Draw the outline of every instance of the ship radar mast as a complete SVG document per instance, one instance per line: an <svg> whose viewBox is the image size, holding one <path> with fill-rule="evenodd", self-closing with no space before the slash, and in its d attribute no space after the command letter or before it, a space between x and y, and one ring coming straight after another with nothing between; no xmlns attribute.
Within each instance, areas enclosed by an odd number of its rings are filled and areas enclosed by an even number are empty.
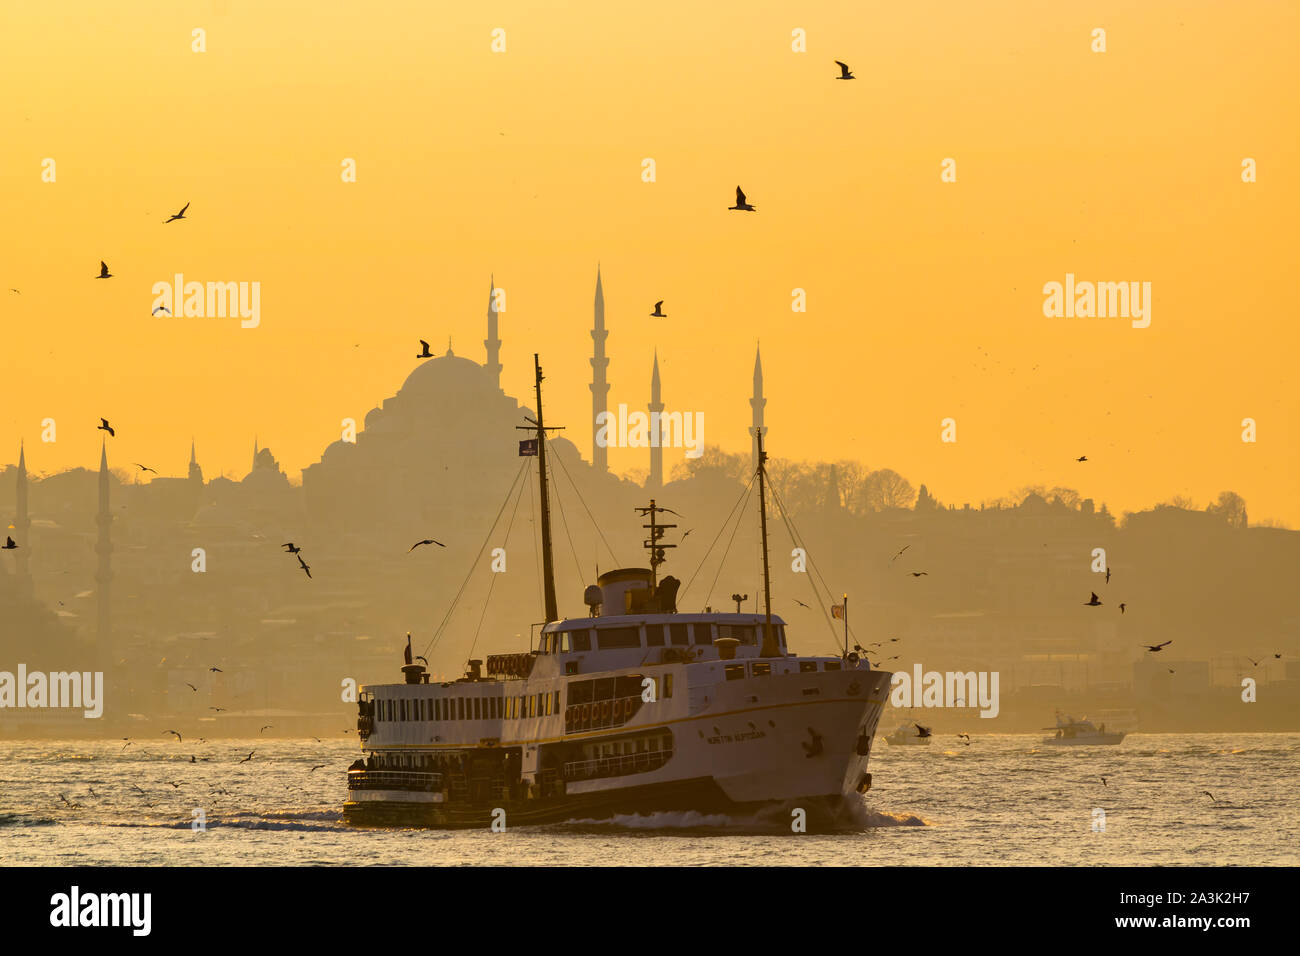
<svg viewBox="0 0 1300 956"><path fill-rule="evenodd" d="M760 429L756 434L758 463L757 467L763 571L764 599L765 617L763 638L759 656L765 658L782 656L772 630L770 576L766 510L765 501L765 465L767 457L763 444L763 437Z"/></svg>
<svg viewBox="0 0 1300 956"><path fill-rule="evenodd" d="M649 553L649 560L651 572L651 595L657 588L657 567L667 560L666 549L678 547L677 545L662 543L661 539L667 530L677 528L676 524L665 524L657 522L657 515L661 513L678 514L670 509L657 506L655 499L651 499L648 507L637 507L633 509L644 517L648 516L650 522L642 527L650 531L650 537L643 540L643 545Z"/></svg>
<svg viewBox="0 0 1300 956"><path fill-rule="evenodd" d="M541 524L545 618L546 624L559 619L556 596L553 562L546 461L546 431L551 430L562 430L563 426L544 426L541 390L543 376L538 354L535 352L535 385L537 405L537 417L535 421L525 416L530 425L515 427L536 433L536 453L539 464L539 479L541 510Z"/></svg>

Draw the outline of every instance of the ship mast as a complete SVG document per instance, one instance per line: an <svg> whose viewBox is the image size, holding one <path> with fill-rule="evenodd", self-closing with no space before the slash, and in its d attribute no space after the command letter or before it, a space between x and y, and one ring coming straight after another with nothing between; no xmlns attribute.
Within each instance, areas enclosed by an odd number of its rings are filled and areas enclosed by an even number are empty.
<svg viewBox="0 0 1300 956"><path fill-rule="evenodd" d="M558 620L558 614L554 576L546 462L546 433L548 429L544 424L541 391L543 376L538 355L535 352L535 385L537 405L537 421L525 417L531 424L527 426L516 426L521 429L536 431L541 509L541 525L545 618L546 624ZM563 426L550 426L550 430L560 430Z"/></svg>
<svg viewBox="0 0 1300 956"><path fill-rule="evenodd" d="M763 437L760 429L756 434L758 457L758 481L763 569L764 600L765 612L764 634L759 656L764 658L781 656L779 648L772 631L770 576L765 498L765 464L767 456L763 446Z"/></svg>

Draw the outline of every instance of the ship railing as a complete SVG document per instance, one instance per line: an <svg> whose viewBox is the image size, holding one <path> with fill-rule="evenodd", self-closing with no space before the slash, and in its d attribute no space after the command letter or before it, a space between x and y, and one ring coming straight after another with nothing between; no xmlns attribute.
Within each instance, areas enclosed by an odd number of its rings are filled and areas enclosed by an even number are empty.
<svg viewBox="0 0 1300 956"><path fill-rule="evenodd" d="M579 731L605 728L624 724L637 714L643 701L640 693L627 696L582 704L571 704L565 708L565 722L566 732L571 733Z"/></svg>
<svg viewBox="0 0 1300 956"><path fill-rule="evenodd" d="M437 773L379 770L353 770L348 773L348 790L401 790L438 792L444 788L444 774Z"/></svg>
<svg viewBox="0 0 1300 956"><path fill-rule="evenodd" d="M566 779L571 781L646 772L658 769L666 764L673 755L673 749L658 750L596 758L586 760L566 762L564 766L564 774Z"/></svg>

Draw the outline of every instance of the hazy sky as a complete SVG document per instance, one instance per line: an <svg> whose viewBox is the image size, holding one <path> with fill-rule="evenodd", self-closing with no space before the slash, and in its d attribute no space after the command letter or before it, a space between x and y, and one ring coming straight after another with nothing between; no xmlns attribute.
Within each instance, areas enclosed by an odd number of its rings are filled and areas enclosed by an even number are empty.
<svg viewBox="0 0 1300 956"><path fill-rule="evenodd" d="M754 344L762 340L772 454L892 467L947 502L981 501L1030 483L1067 484L1121 512L1184 494L1203 503L1227 487L1246 497L1251 517L1299 523L1296 252L1300 12L1291 3L843 3L463 4L133 0L125 4L9 2L0 13L0 307L5 351L0 460L15 461L21 437L35 472L98 464L98 416L113 420L112 463L146 462L165 474L182 474L193 434L207 475L247 472L255 433L295 476L353 419L394 393L414 365L418 337L480 361L490 273L508 293L501 326L504 389L528 402L532 352L542 352L552 419L589 455L591 304L597 261L606 280L610 403L645 404L653 349L658 347L667 408L704 413L706 442L746 451ZM188 280L261 282L261 326L243 330L236 319L151 317L152 285L180 271ZM1119 319L1045 318L1042 286L1071 272L1081 280L1151 282L1151 327ZM611 451L615 470L646 467L644 451ZM728 212L739 183L759 212ZM57 419L58 443L40 444L44 417ZM837 83L834 58L848 61L859 79ZM940 443L943 418L957 419L957 444ZM1241 182L1242 158L1258 161L1258 183ZM1240 441L1244 417L1258 421L1258 443ZM943 158L956 159L957 183L940 182ZM807 30L807 53L791 52L792 29ZM793 288L807 290L808 312L791 312ZM341 182L343 159L357 160L357 183ZM641 182L644 157L656 159L657 183ZM207 52L192 53L192 29L205 29ZM1106 29L1106 53L1090 51L1095 27ZM492 29L505 29L506 53L492 53ZM55 159L57 181L41 182L43 159ZM162 222L189 201L186 221ZM116 278L94 280L103 258ZM669 318L647 317L658 298Z"/></svg>

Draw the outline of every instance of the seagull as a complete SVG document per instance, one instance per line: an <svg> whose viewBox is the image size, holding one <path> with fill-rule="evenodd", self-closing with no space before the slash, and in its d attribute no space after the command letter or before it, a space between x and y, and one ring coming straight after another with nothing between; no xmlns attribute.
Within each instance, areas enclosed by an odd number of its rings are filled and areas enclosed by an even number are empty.
<svg viewBox="0 0 1300 956"><path fill-rule="evenodd" d="M197 687L191 683L187 682L184 682L189 686L190 686L193 691L197 692Z"/></svg>
<svg viewBox="0 0 1300 956"><path fill-rule="evenodd" d="M653 317L666 317L666 314L662 312L661 308L664 300L660 300L655 303L654 311L649 315Z"/></svg>
<svg viewBox="0 0 1300 956"><path fill-rule="evenodd" d="M1076 459L1076 462L1084 462L1088 461L1087 457L1085 456L1081 456Z"/></svg>
<svg viewBox="0 0 1300 956"><path fill-rule="evenodd" d="M287 553L298 553L301 549L293 543L289 542L281 545Z"/></svg>
<svg viewBox="0 0 1300 956"><path fill-rule="evenodd" d="M182 735L178 732L174 730L167 730L162 733L167 734L171 734L177 737L178 743L183 741Z"/></svg>
<svg viewBox="0 0 1300 956"><path fill-rule="evenodd" d="M1264 659L1258 660L1258 661L1254 659L1247 656L1247 659L1251 661L1253 665L1257 667Z"/></svg>
<svg viewBox="0 0 1300 956"><path fill-rule="evenodd" d="M182 785L182 784L175 782L168 781L169 785L173 786L174 789L179 789Z"/></svg>
<svg viewBox="0 0 1300 956"><path fill-rule="evenodd" d="M227 709L225 708L213 706L209 706L209 710L210 709L217 712L221 712Z"/></svg>
<svg viewBox="0 0 1300 956"><path fill-rule="evenodd" d="M736 186L736 205L732 207L728 207L729 210L750 211L756 211L755 207L746 202L746 198L741 188L742 187Z"/></svg>
<svg viewBox="0 0 1300 956"><path fill-rule="evenodd" d="M921 571L923 572L909 572L913 577L917 577L924 576L928 575L928 572Z"/></svg>
<svg viewBox="0 0 1300 956"><path fill-rule="evenodd" d="M263 732L267 729L273 729L273 725L264 725L259 729L259 733Z"/></svg>
<svg viewBox="0 0 1300 956"><path fill-rule="evenodd" d="M682 536L682 540L684 541L686 537L688 537L690 533L692 533L693 529L688 529Z"/></svg>
<svg viewBox="0 0 1300 956"><path fill-rule="evenodd" d="M101 260L101 267L100 274L95 278L102 279L113 278L105 262Z"/></svg>
<svg viewBox="0 0 1300 956"><path fill-rule="evenodd" d="M961 733L956 736L965 740L967 746L969 746L970 740L969 734Z"/></svg>
<svg viewBox="0 0 1300 956"><path fill-rule="evenodd" d="M159 306L153 310L151 314L156 315L159 311L165 312L170 315L172 314L168 308L164 306Z"/></svg>
<svg viewBox="0 0 1300 956"><path fill-rule="evenodd" d="M1101 606L1103 602L1101 602L1095 592L1091 592L1091 597L1089 602L1085 602L1085 606Z"/></svg>
<svg viewBox="0 0 1300 956"><path fill-rule="evenodd" d="M903 548L892 557L890 562L891 564L903 553L911 547L911 544Z"/></svg>
<svg viewBox="0 0 1300 956"><path fill-rule="evenodd" d="M1212 793L1207 790L1203 790L1199 792L1211 797L1212 802L1218 802L1215 798Z"/></svg>
<svg viewBox="0 0 1300 956"><path fill-rule="evenodd" d="M1102 782L1104 787L1107 787L1108 785L1105 777L1100 777L1101 781Z"/></svg>
<svg viewBox="0 0 1300 956"><path fill-rule="evenodd" d="M1111 571L1108 566L1105 571L1105 583L1108 584L1111 576Z"/></svg>
<svg viewBox="0 0 1300 956"><path fill-rule="evenodd" d="M841 71L841 75L835 79L842 80L853 80L855 77L846 64L840 61L833 61L839 66Z"/></svg>
<svg viewBox="0 0 1300 956"><path fill-rule="evenodd" d="M309 772L314 772L314 770L326 767L327 765L324 764L320 765L315 765L310 768Z"/></svg>
<svg viewBox="0 0 1300 956"><path fill-rule="evenodd" d="M252 758L255 751L251 751L249 755L237 763L243 764L242 763L251 761Z"/></svg>
<svg viewBox="0 0 1300 956"><path fill-rule="evenodd" d="M143 796L147 796L146 792L137 785L132 784L132 788L138 792Z"/></svg>
<svg viewBox="0 0 1300 956"><path fill-rule="evenodd" d="M310 568L302 558L299 554L297 557L301 567L307 575L310 580L311 577Z"/></svg>
<svg viewBox="0 0 1300 956"><path fill-rule="evenodd" d="M1121 615L1125 613L1126 606L1126 603L1121 603L1118 605L1121 611Z"/></svg>
<svg viewBox="0 0 1300 956"><path fill-rule="evenodd" d="M98 796L94 791L92 787L88 787L89 795L93 797L98 798Z"/></svg>
<svg viewBox="0 0 1300 956"><path fill-rule="evenodd" d="M1280 653L1276 653L1273 655L1275 659L1280 659L1282 658L1282 654Z"/></svg>
<svg viewBox="0 0 1300 956"><path fill-rule="evenodd" d="M220 668L213 666L209 666L209 672L224 673Z"/></svg>
<svg viewBox="0 0 1300 956"><path fill-rule="evenodd" d="M144 472L151 472L157 474L156 470L138 463L133 463Z"/></svg>
<svg viewBox="0 0 1300 956"><path fill-rule="evenodd" d="M412 545L408 552L409 553L415 550L415 548L424 545L436 544L441 547L447 547L443 544L433 539L424 539Z"/></svg>
<svg viewBox="0 0 1300 956"><path fill-rule="evenodd" d="M931 733L930 729L924 727L918 723L913 724L917 728L919 737L930 737Z"/></svg>
<svg viewBox="0 0 1300 956"><path fill-rule="evenodd" d="M128 747L132 745L132 741L127 741L124 745L122 749L123 751Z"/></svg>
<svg viewBox="0 0 1300 956"><path fill-rule="evenodd" d="M1159 652L1164 647L1172 643L1172 640L1168 640L1160 644L1154 645L1140 645L1152 652Z"/></svg>
<svg viewBox="0 0 1300 956"><path fill-rule="evenodd" d="M69 801L67 797L62 793L60 793L59 796L69 808L79 808L81 805Z"/></svg>
<svg viewBox="0 0 1300 956"><path fill-rule="evenodd" d="M185 213L191 203L187 202L180 212L171 216L164 224L177 220L185 218Z"/></svg>
<svg viewBox="0 0 1300 956"><path fill-rule="evenodd" d="M105 430L110 436L115 437L115 430L112 428L107 419L101 417L101 426L97 426L96 430Z"/></svg>
<svg viewBox="0 0 1300 956"><path fill-rule="evenodd" d="M18 548L18 546L14 541L11 536L6 536L6 542L1 549L6 550L13 550Z"/></svg>
<svg viewBox="0 0 1300 956"><path fill-rule="evenodd" d="M20 294L21 294L20 290L19 290L15 288L10 288L9 291L13 293Z"/></svg>
<svg viewBox="0 0 1300 956"><path fill-rule="evenodd" d="M809 608L810 606L801 601L797 599L794 599L797 604L806 608Z"/></svg>
<svg viewBox="0 0 1300 956"><path fill-rule="evenodd" d="M428 342L424 340L418 340L422 347L422 353L415 356L418 358L424 358L433 357Z"/></svg>

